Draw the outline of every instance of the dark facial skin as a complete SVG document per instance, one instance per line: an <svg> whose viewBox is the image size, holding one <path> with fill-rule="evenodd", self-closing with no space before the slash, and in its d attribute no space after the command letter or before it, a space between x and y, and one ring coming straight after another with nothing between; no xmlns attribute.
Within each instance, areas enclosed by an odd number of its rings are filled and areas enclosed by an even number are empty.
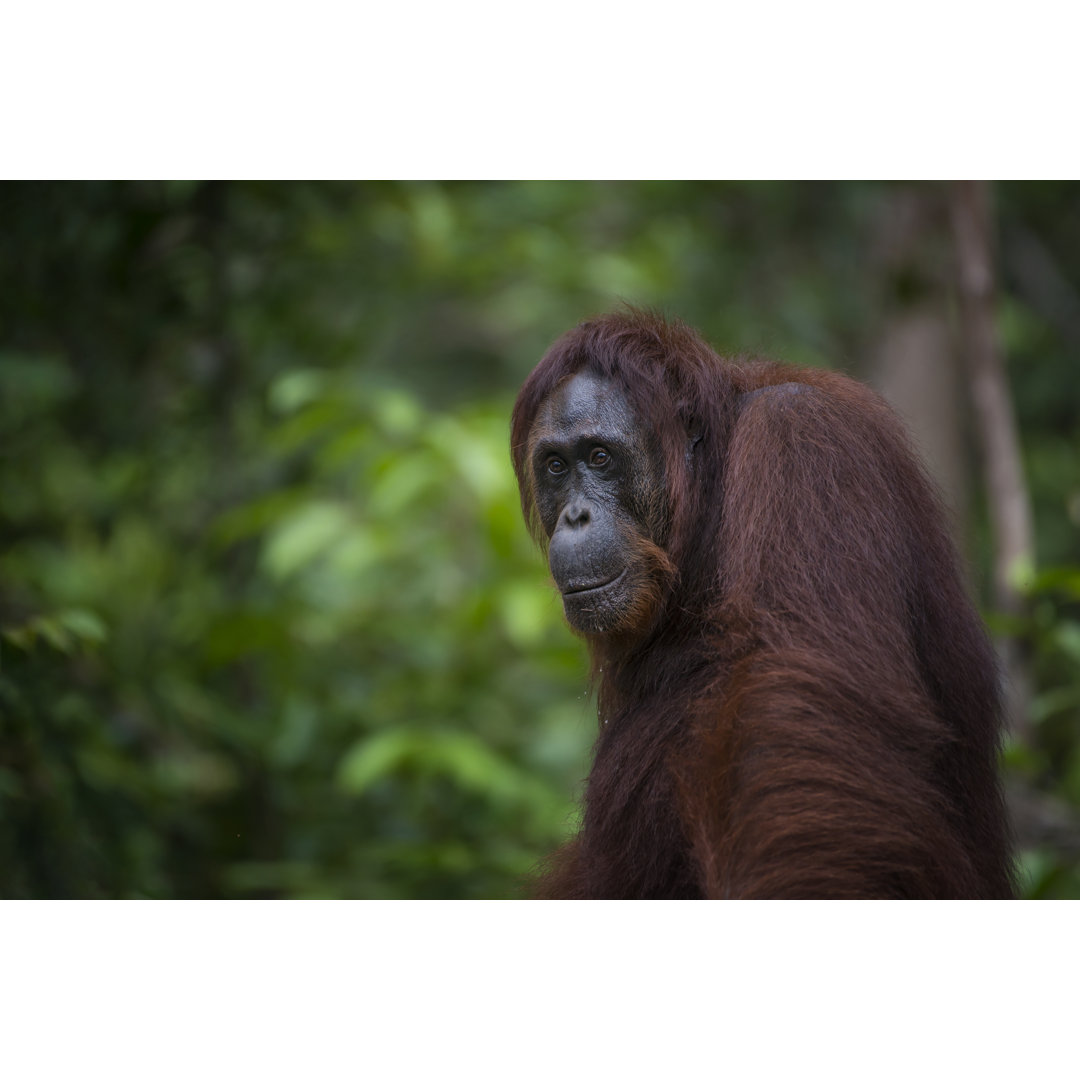
<svg viewBox="0 0 1080 1080"><path fill-rule="evenodd" d="M549 544L548 554L551 573L562 595L567 620L578 632L593 635L629 630L642 617L643 596L656 582L650 555L662 520L662 476L657 453L652 449L628 399L618 384L581 372L556 389L540 408L530 439L530 458L536 504Z"/></svg>

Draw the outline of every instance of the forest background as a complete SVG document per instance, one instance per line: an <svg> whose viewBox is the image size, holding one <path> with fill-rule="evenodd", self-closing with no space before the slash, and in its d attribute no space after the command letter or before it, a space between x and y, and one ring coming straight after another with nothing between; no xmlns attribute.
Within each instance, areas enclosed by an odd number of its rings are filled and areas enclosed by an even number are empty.
<svg viewBox="0 0 1080 1080"><path fill-rule="evenodd" d="M583 318L628 301L686 319L726 355L758 354L846 371L882 389L906 417L951 505L978 599L1014 673L1016 713L1004 760L1027 897L1080 897L1080 186L1064 183L999 184L988 190L995 294L985 305L1008 376L1005 421L1016 420L1034 548L1002 598L994 487L984 477L993 440L973 391L971 308L955 185L862 183L93 183L0 184L0 897L513 897L531 866L572 828L595 723L582 645L571 636L520 517L506 440L515 389L554 338Z"/></svg>

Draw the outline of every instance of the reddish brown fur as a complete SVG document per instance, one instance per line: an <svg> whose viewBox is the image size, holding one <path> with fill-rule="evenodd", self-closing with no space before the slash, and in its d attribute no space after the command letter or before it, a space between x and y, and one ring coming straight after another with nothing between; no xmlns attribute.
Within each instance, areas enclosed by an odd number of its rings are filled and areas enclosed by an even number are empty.
<svg viewBox="0 0 1080 1080"><path fill-rule="evenodd" d="M550 858L537 895L554 898L752 898L781 897L1006 898L1014 894L1004 807L996 771L1001 711L995 658L968 598L941 508L894 415L872 391L837 374L766 363L723 362L690 328L629 311L585 323L555 344L524 384L512 420L512 449L526 517L537 531L526 453L530 430L542 402L562 380L583 369L618 381L657 440L665 474L667 515L662 544L675 572L663 571L634 635L591 639L601 721L580 835ZM701 439L688 456L688 432Z"/></svg>

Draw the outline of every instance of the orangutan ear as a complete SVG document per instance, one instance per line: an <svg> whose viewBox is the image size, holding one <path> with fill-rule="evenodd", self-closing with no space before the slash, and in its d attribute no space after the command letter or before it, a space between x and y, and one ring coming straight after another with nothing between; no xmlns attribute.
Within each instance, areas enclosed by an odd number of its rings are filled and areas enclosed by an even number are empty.
<svg viewBox="0 0 1080 1080"><path fill-rule="evenodd" d="M686 425L686 440L685 459L688 466L692 467L696 448L702 440L704 433L704 424L698 416L691 416Z"/></svg>

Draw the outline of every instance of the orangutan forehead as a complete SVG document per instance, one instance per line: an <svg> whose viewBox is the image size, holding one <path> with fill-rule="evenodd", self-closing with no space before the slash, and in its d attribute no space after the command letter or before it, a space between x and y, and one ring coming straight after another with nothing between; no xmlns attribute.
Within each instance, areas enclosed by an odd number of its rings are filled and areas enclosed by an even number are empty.
<svg viewBox="0 0 1080 1080"><path fill-rule="evenodd" d="M580 372L558 386L544 402L538 412L534 428L534 439L550 439L566 441L587 437L633 439L638 428L636 413L621 386L616 382L588 372Z"/></svg>

